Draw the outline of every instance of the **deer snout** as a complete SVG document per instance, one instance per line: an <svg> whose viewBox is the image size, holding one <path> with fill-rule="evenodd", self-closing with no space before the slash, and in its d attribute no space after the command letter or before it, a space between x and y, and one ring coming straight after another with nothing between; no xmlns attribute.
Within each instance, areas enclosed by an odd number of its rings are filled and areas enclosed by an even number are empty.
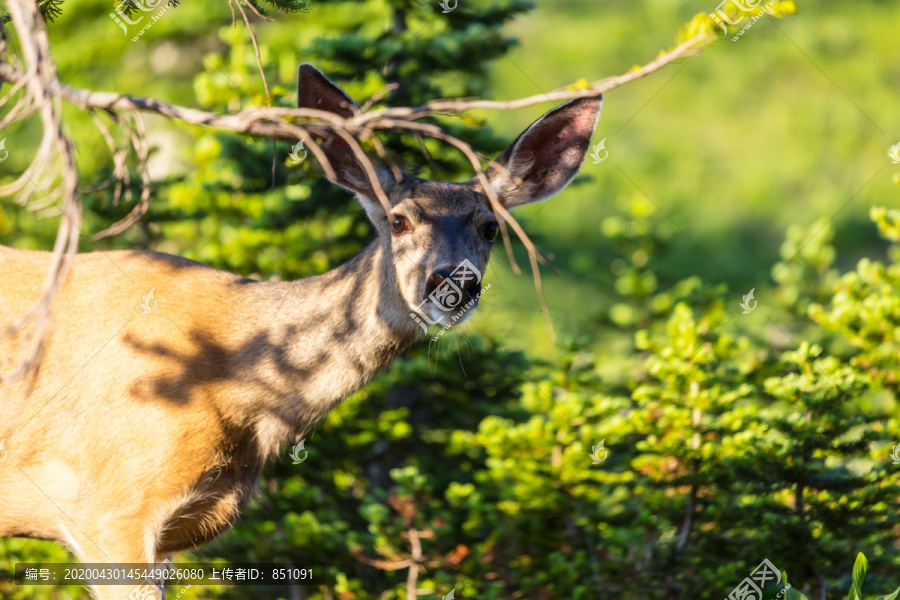
<svg viewBox="0 0 900 600"><path fill-rule="evenodd" d="M448 269L437 269L430 275L426 281L424 296L449 309L455 309L477 299L481 291L481 282L470 273L468 277L458 277Z"/></svg>

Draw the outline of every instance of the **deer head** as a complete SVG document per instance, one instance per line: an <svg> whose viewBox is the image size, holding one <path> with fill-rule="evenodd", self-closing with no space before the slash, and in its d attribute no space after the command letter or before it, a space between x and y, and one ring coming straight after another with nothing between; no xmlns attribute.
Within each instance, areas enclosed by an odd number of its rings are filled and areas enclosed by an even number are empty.
<svg viewBox="0 0 900 600"><path fill-rule="evenodd" d="M476 306L481 289L480 276L485 268L500 226L478 178L462 183L435 182L408 175L373 160L378 181L388 197L391 209L388 214L376 197L365 171L346 141L336 134L327 134L321 145L336 175L334 182L354 193L377 231L385 256L392 256L398 291L410 308L430 323L450 324L451 311L465 311L455 322L463 321ZM550 111L525 130L495 161L501 168L492 165L486 172L488 182L506 208L542 200L559 192L572 180L583 162L600 114L602 96L574 100ZM361 110L351 98L310 64L303 64L298 70L298 107L325 110L349 119ZM463 265L474 268L478 277L455 278L460 293L437 300L435 293Z"/></svg>

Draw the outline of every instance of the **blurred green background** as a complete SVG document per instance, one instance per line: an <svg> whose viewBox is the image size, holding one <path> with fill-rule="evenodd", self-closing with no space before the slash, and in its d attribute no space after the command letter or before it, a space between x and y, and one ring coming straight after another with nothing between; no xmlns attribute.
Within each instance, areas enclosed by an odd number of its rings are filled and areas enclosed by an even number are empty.
<svg viewBox="0 0 900 600"><path fill-rule="evenodd" d="M184 598L407 598L407 570L387 571L370 563L405 559L410 526L433 532L424 543L428 561L417 582L422 597L493 598L722 598L767 557L811 598L844 598L857 551L870 557L870 595L897 587L900 480L888 453L900 440L897 399L900 286L896 251L900 169L887 154L900 137L896 98L900 77L896 40L900 4L886 0L848 2L800 0L794 16L758 20L737 42L725 36L699 54L607 94L594 145L604 140L609 159L596 165L589 157L573 185L556 197L514 213L552 263L542 278L559 341L549 340L520 243L515 254L526 273L517 277L498 246L485 279L492 285L476 316L436 348L423 341L306 436L311 459L297 467L286 457L271 466L239 526L215 543L181 558L325 562L331 584L320 587L254 591L192 587ZM402 84L385 102L396 106L456 95L512 99L625 72L675 45L678 31L711 4L673 0L468 2L444 15L437 3L390 0L312 2L308 12L272 13L272 24L252 18L272 94L266 99L245 25L232 26L228 3L184 0L134 43L111 21L108 0L67 0L49 33L62 81L77 87L124 92L222 112L259 104L291 105L297 64L313 62L361 103L392 80ZM289 168L290 144L279 143L276 187L270 191L271 143L146 117L154 184L151 211L140 225L111 240L82 242L82 249L147 248L184 255L246 276L292 279L323 272L351 257L373 234L351 196L325 182L313 160ZM491 157L553 104L512 111L477 111L437 121ZM457 153L406 134L387 136L388 149L402 165L424 177L464 181L473 175ZM64 105L66 128L76 146L83 186L108 178L112 159L93 122L77 108ZM0 206L0 243L21 248L50 248L58 219L44 219L6 199ZM36 119L3 130L10 158L0 165L0 183L25 169L41 128ZM64 560L66 553L49 543L2 540L0 570L23 560ZM99 231L127 213L134 200L114 206L107 191L86 196L85 234ZM18 588L0 580L3 598L84 597L83 589ZM745 315L739 303L752 288L759 308ZM610 456L594 466L590 454L602 440Z"/></svg>

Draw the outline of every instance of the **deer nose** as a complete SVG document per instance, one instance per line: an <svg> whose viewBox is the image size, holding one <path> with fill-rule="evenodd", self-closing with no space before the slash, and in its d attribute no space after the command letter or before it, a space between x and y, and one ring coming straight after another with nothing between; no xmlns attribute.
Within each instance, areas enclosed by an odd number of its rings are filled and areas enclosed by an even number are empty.
<svg viewBox="0 0 900 600"><path fill-rule="evenodd" d="M461 285L451 277L451 271L446 269L437 269L427 278L424 295L426 298L430 297L434 300L448 309L455 309L477 298L481 291L481 284L473 276Z"/></svg>

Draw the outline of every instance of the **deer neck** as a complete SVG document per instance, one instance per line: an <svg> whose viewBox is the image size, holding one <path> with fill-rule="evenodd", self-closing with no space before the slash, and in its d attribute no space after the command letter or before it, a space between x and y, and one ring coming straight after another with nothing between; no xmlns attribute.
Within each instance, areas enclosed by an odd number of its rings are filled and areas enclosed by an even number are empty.
<svg viewBox="0 0 900 600"><path fill-rule="evenodd" d="M245 398L244 408L259 416L256 420L259 440L267 455L316 422L390 363L416 339L421 330L409 315L411 311L400 293L391 256L380 240L376 240L350 261L320 276L289 283L262 283L251 285L243 303L247 314L257 313L258 317L244 335L236 365L242 393L253 397ZM261 315L259 307L267 307Z"/></svg>

